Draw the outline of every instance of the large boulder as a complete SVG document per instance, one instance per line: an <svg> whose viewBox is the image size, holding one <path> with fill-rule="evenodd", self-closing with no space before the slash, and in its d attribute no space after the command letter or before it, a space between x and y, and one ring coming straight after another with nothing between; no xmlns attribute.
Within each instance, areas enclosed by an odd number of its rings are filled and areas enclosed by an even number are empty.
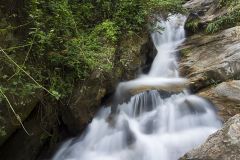
<svg viewBox="0 0 240 160"><path fill-rule="evenodd" d="M231 79L238 79L240 74L240 25L232 28L228 29L216 34L211 35L201 34L197 34L189 37L180 49L181 55L181 61L180 66L181 74L186 77L190 79L191 83L191 89L195 92L210 85L215 84Z"/></svg>
<svg viewBox="0 0 240 160"><path fill-rule="evenodd" d="M219 116L222 117L224 121L228 120L228 119L236 114L240 113L240 80L234 80L232 81L224 82L220 84L212 86L211 88L205 90L200 92L199 95L206 98L207 99L211 100L216 106L218 109Z"/></svg>
<svg viewBox="0 0 240 160"><path fill-rule="evenodd" d="M228 121L221 130L218 131L212 135L207 139L205 143L198 148L194 149L186 154L180 159L183 160L239 160L240 146L240 114L239 114L228 120Z"/></svg>

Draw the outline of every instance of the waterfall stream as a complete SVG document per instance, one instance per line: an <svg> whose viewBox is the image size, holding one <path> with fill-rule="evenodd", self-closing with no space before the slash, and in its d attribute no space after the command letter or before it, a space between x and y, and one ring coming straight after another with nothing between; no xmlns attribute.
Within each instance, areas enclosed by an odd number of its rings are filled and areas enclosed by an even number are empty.
<svg viewBox="0 0 240 160"><path fill-rule="evenodd" d="M120 83L123 89L131 89L143 86L155 86L153 85L166 86L163 91L151 90L140 93L131 97L129 102L118 105L117 109L118 111L114 118L114 122L110 122L109 118L111 111L111 107L103 107L89 125L84 135L78 138L71 139L64 144L53 158L53 160L176 160L185 153L203 143L207 137L221 127L221 122L216 114L214 107L207 101L200 97L188 93L186 88L179 92L166 92L167 88L176 83L180 83L187 80L183 78L179 77L176 50L179 45L183 42L185 37L184 28L185 17L181 15L172 15L167 20L159 22L159 26L165 28L161 33L156 32L151 35L158 52L147 75L141 75L136 80Z"/></svg>

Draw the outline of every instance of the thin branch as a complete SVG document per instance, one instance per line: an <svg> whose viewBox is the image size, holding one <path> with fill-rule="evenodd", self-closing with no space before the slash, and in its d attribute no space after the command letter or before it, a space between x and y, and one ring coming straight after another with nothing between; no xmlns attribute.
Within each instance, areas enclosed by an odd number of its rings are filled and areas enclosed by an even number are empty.
<svg viewBox="0 0 240 160"><path fill-rule="evenodd" d="M31 21L24 24L20 24L22 25L12 27L12 26L5 29L8 30L14 30L28 25L34 21Z"/></svg>
<svg viewBox="0 0 240 160"><path fill-rule="evenodd" d="M23 64L24 66L27 60L33 45L35 40L36 35L34 35L33 40L32 38L31 44L26 56L24 61Z"/></svg>
<svg viewBox="0 0 240 160"><path fill-rule="evenodd" d="M21 48L23 48L27 46L31 46L33 44L24 44L26 45L17 46L3 49L2 50L6 51L7 50L11 50Z"/></svg>
<svg viewBox="0 0 240 160"><path fill-rule="evenodd" d="M24 126L20 116L16 113L8 98L4 93L0 87L0 92L1 94L6 100L9 105L9 106L16 118L19 122L21 125L23 129L26 133L27 135L31 136L31 134L29 134L29 133Z"/></svg>
<svg viewBox="0 0 240 160"><path fill-rule="evenodd" d="M24 66L27 60L33 45L35 39L35 35L30 44L30 47L25 58L23 63L22 66ZM9 78L7 79L10 80L11 79L21 71L19 70L15 73Z"/></svg>
<svg viewBox="0 0 240 160"><path fill-rule="evenodd" d="M43 89L48 93L54 97L56 96L52 93L50 91L40 84L28 73L14 61L2 48L3 47L0 47L0 51L15 65L16 65L17 69L18 68L24 73L36 84L41 88Z"/></svg>

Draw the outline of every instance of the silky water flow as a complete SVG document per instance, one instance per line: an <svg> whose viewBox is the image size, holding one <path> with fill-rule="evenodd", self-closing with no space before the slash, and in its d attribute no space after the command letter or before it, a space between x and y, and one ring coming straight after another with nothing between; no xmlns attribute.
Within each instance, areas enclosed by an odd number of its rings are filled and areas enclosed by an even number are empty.
<svg viewBox="0 0 240 160"><path fill-rule="evenodd" d="M103 107L89 125L84 135L78 138L71 139L63 144L52 160L176 160L187 152L203 143L207 137L221 127L221 123L212 104L200 97L188 94L185 88L179 92L167 92L166 89L172 85L177 83L181 84L185 79L179 77L176 50L179 45L183 42L185 37L184 28L184 24L186 17L181 15L171 15L167 20L163 20L156 25L165 29L161 33L155 31L152 36L153 41L158 52L147 75L140 75L137 79L127 82L120 83L116 91L121 90L136 89L142 86L164 86L165 91L150 90L138 94L131 97L129 101L118 105L116 114L114 114L114 122L110 122L109 117L111 114L111 107Z"/></svg>

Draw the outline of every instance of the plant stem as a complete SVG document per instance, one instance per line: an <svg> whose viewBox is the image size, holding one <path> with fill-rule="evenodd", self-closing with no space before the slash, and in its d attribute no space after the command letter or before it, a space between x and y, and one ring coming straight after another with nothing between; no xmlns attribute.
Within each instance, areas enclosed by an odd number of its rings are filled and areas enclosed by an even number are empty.
<svg viewBox="0 0 240 160"><path fill-rule="evenodd" d="M0 87L0 92L1 94L6 100L9 105L9 106L16 118L19 122L21 125L23 129L26 133L27 135L31 136L31 134L29 134L29 133L24 126L20 116L16 113L8 98L4 93Z"/></svg>
<svg viewBox="0 0 240 160"><path fill-rule="evenodd" d="M54 97L56 96L52 93L50 91L40 84L28 73L14 61L2 48L3 47L0 47L0 51L15 65L18 67L16 68L18 68L23 72L36 84L41 88L43 89L48 93Z"/></svg>

